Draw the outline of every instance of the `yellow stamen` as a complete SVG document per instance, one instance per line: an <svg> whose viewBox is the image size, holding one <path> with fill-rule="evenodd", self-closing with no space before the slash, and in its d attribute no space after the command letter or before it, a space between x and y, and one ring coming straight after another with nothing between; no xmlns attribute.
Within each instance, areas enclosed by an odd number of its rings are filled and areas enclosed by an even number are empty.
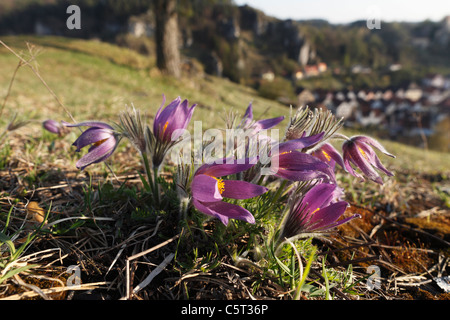
<svg viewBox="0 0 450 320"><path fill-rule="evenodd" d="M369 160L367 155L359 146L358 148L360 152L366 160Z"/></svg>
<svg viewBox="0 0 450 320"><path fill-rule="evenodd" d="M106 139L100 140L92 144L97 147L98 146L99 146L105 142L107 139L108 141L107 137Z"/></svg>
<svg viewBox="0 0 450 320"><path fill-rule="evenodd" d="M326 157L327 161L331 161L331 158L328 153L322 150L323 155Z"/></svg>
<svg viewBox="0 0 450 320"><path fill-rule="evenodd" d="M218 185L218 189L221 195L224 192L225 188L225 184L222 179L220 179L215 177L211 177L214 178L216 181L217 179Z"/></svg>
<svg viewBox="0 0 450 320"><path fill-rule="evenodd" d="M164 126L163 128L163 132L164 134L166 130L169 123L168 121L167 121Z"/></svg>
<svg viewBox="0 0 450 320"><path fill-rule="evenodd" d="M311 214L313 214L321 209L319 208L315 209Z"/></svg>

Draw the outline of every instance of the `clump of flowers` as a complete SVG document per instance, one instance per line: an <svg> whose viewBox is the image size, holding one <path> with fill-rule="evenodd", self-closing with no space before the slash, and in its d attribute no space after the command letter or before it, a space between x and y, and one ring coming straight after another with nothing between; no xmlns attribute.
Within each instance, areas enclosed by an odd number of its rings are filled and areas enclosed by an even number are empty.
<svg viewBox="0 0 450 320"><path fill-rule="evenodd" d="M259 223L254 215L239 202L255 199L272 190L275 194L271 201L279 201L281 194L288 196L283 212L268 212L281 220L272 240L275 246L280 246L286 241L307 237L321 237L359 216L346 216L347 202L343 199L344 191L338 185L335 172L340 169L356 177L364 178L355 170L360 169L363 174L377 183L384 183L377 169L389 176L394 175L384 167L372 147L392 157L377 140L363 136L347 137L337 132L342 126L342 119L336 119L330 112L316 109L302 108L291 114L283 136L276 138L267 134L267 130L272 130L284 120L284 116L259 120L253 120L253 106L250 102L240 122L234 116L227 123L226 129L238 133L239 143L228 149L228 142L236 138L226 140L227 145L218 145L225 140L217 139L213 142L200 141L203 148L214 144L219 154L215 157L206 159L202 150L190 150L189 162L181 157L170 161L178 162L174 174L174 182L180 205L179 219L188 219L187 214L199 212L210 219L216 219L227 226L231 219L253 224ZM157 209L163 205L166 191L160 187L160 169L173 147L179 143L191 120L196 104L190 105L187 99L176 98L165 107L165 96L163 102L155 114L152 126L146 124L146 119L133 107L120 114L118 124L113 124L97 121L87 121L75 124L61 123L66 127L88 127L73 144L77 152L89 145L88 152L75 165L82 170L90 165L104 161L111 157L121 139L128 139L135 147L142 159L146 174L143 180L145 190L151 194L152 206ZM58 134L62 127L50 120L43 126L50 131ZM341 154L332 141L344 140ZM237 150L244 150L243 156L239 158ZM221 149L226 149L225 156L220 154Z"/></svg>

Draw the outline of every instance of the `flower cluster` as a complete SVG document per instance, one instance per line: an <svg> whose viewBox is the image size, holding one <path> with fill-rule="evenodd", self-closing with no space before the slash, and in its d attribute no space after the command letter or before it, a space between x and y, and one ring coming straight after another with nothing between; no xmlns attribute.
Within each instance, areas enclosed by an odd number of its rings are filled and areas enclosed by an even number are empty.
<svg viewBox="0 0 450 320"><path fill-rule="evenodd" d="M322 234L357 217L344 215L349 204L343 200L344 191L337 184L336 169L362 179L366 177L381 185L384 181L378 171L382 172L389 176L393 175L381 162L373 148L393 158L377 140L364 136L356 136L349 138L338 133L343 123L329 112L300 108L291 116L283 137L275 139L266 135L267 130L274 128L284 120L284 116L253 121L253 105L250 103L242 119L235 125L235 120L228 122L227 129L238 130L245 138L244 157L235 157L241 145L237 145L224 157L217 157L214 161L195 163L180 163L175 174L176 184L185 213L190 207L227 225L230 219L238 219L252 224L257 222L252 213L239 204L239 200L258 197L277 186L276 193L286 192L288 199L277 234L277 242L281 243L287 239ZM188 127L194 112L196 105L189 106L189 102L178 97L166 106L164 101L155 114L152 127L146 124L139 111L133 108L122 113L118 124L109 124L98 121L88 121L72 124L65 122L45 121L43 126L49 131L60 135L64 128L79 127L88 127L73 143L77 152L89 145L88 152L79 159L75 166L82 170L93 164L105 161L113 154L121 140L125 138L132 142L141 156L147 173L146 190L154 194L154 206L158 206L165 191L158 187L158 171L171 149L180 142L180 138ZM253 143L266 146L266 157L250 148ZM344 139L341 153L335 146L338 139Z"/></svg>

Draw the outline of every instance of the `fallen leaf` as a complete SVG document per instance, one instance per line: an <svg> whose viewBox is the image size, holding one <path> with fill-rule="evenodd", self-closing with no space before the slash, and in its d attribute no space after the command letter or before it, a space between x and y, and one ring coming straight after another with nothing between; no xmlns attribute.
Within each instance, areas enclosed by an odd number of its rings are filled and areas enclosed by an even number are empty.
<svg viewBox="0 0 450 320"><path fill-rule="evenodd" d="M37 222L39 223L43 223L45 218L45 210L41 208L37 202L33 201L30 201L27 207L27 214L30 215L32 220Z"/></svg>

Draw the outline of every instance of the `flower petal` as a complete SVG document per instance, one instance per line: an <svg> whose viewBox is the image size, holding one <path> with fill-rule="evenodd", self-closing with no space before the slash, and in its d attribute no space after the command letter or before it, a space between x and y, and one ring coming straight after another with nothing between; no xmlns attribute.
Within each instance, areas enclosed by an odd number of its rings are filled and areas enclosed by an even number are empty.
<svg viewBox="0 0 450 320"><path fill-rule="evenodd" d="M253 124L253 129L257 132L262 130L269 129L277 125L282 121L284 120L284 116L280 116L280 117L268 119L260 120L256 121L254 125Z"/></svg>
<svg viewBox="0 0 450 320"><path fill-rule="evenodd" d="M228 224L228 219L237 219L242 220L249 223L255 223L255 219L251 213L247 210L237 205L221 201L217 202L207 203L209 202L200 202L193 198L193 203L196 208L200 211L204 213L218 218L226 225Z"/></svg>
<svg viewBox="0 0 450 320"><path fill-rule="evenodd" d="M114 130L114 128L108 124L103 122L97 121L89 121L81 122L76 124L72 124L64 121L61 121L62 124L67 127L74 127L87 126L92 127L105 129Z"/></svg>
<svg viewBox="0 0 450 320"><path fill-rule="evenodd" d="M232 180L224 180L224 190L222 194L223 197L237 199L246 199L258 196L268 191L269 190L265 187L244 181Z"/></svg>
<svg viewBox="0 0 450 320"><path fill-rule="evenodd" d="M310 169L314 170L319 169L317 170L323 169L329 167L326 163L309 154L297 151L289 152L277 155L278 157L278 162L281 168L298 169L306 168L306 170Z"/></svg>
<svg viewBox="0 0 450 320"><path fill-rule="evenodd" d="M347 153L344 152L344 156L343 157L345 169L349 172L352 176L360 178L363 182L365 180L363 176L355 171L351 165L350 162L350 158Z"/></svg>
<svg viewBox="0 0 450 320"><path fill-rule="evenodd" d="M163 94L162 96L163 100L160 106L155 115L154 119L160 118L159 117L159 116L164 106L166 99L165 95Z"/></svg>
<svg viewBox="0 0 450 320"><path fill-rule="evenodd" d="M172 134L175 130L180 129L185 129L185 128L189 122L190 118L190 113L188 107L188 102L189 101L185 100L178 104L175 109L172 110L170 114L167 114L167 116L161 124L164 128L162 135L164 141L171 140L176 140L179 136L179 134L173 137L172 138ZM162 112L164 113L166 109Z"/></svg>
<svg viewBox="0 0 450 320"><path fill-rule="evenodd" d="M256 164L256 160L252 158L248 158L246 159L238 159L234 160L230 159L223 159L222 162L224 163L216 164L218 163L210 164L204 164L196 171L196 175L199 174L205 174L210 176L219 177L225 176L241 172L249 169Z"/></svg>
<svg viewBox="0 0 450 320"><path fill-rule="evenodd" d="M308 229L313 230L319 230L317 229L325 230L336 221L343 215L348 205L348 203L344 201L339 201L321 209L314 213L311 219L309 224Z"/></svg>
<svg viewBox="0 0 450 320"><path fill-rule="evenodd" d="M95 127L91 127L83 132L76 140L73 144L73 145L77 147L77 151L86 146L103 140L108 139L113 136L112 131L108 129L97 128Z"/></svg>
<svg viewBox="0 0 450 320"><path fill-rule="evenodd" d="M364 144L359 144L360 147L365 153L369 159L369 162L374 166L385 173L389 176L393 176L394 174L385 168L378 157L373 149L368 146Z"/></svg>
<svg viewBox="0 0 450 320"><path fill-rule="evenodd" d="M307 181L315 179L325 179L325 180L329 178L328 175L324 174L324 173L312 170L307 170L303 171L293 170L279 169L276 171L274 171L273 175L277 177L292 181Z"/></svg>
<svg viewBox="0 0 450 320"><path fill-rule="evenodd" d="M195 104L189 108L189 103L186 99L181 102L181 98L178 97L162 110L165 100L164 96L163 102L155 116L153 127L153 131L156 137L157 137L161 140L168 142L169 141L174 141L179 138L183 131L181 130L177 131L174 135L175 130L182 129L186 129L191 119L196 104Z"/></svg>
<svg viewBox="0 0 450 320"><path fill-rule="evenodd" d="M192 197L200 201L206 202L210 202L219 201L223 199L219 191L218 186L218 181L214 178L204 174L200 174L195 176L191 184Z"/></svg>
<svg viewBox="0 0 450 320"><path fill-rule="evenodd" d="M383 184L382 178L372 166L368 159L361 155L358 154L357 155L355 151L351 156L350 161L354 163L369 179L380 184Z"/></svg>
<svg viewBox="0 0 450 320"><path fill-rule="evenodd" d="M278 163L272 159L272 169L276 175L294 181L303 181L316 178L327 178L332 181L335 181L334 173L331 167L326 163L311 155L296 151L285 153L278 155Z"/></svg>
<svg viewBox="0 0 450 320"><path fill-rule="evenodd" d="M217 212L211 209L210 206L211 203L207 203L203 204L203 203L194 198L193 197L192 202L192 203L196 209L205 214L208 215L218 218L224 225L228 225L228 217Z"/></svg>
<svg viewBox="0 0 450 320"><path fill-rule="evenodd" d="M51 119L47 119L49 120L45 120L42 124L44 128L48 131L52 133L59 134L61 130L61 123Z"/></svg>
<svg viewBox="0 0 450 320"><path fill-rule="evenodd" d="M336 227L346 223L356 218L361 218L361 215L359 214L355 214L351 216L341 219L330 224L317 230L319 232L328 230Z"/></svg>
<svg viewBox="0 0 450 320"><path fill-rule="evenodd" d="M313 154L323 161L329 163L329 164L333 169L336 162L338 164L345 170L346 170L343 159L341 155L331 144L327 143L323 144L318 150L316 150Z"/></svg>
<svg viewBox="0 0 450 320"><path fill-rule="evenodd" d="M153 131L156 136L162 139L164 131L165 131L164 128L167 122L168 126L171 121L171 119L170 119L177 109L180 104L181 99L182 98L178 97L170 103L164 108L165 96L163 96L163 103L158 110L154 118Z"/></svg>
<svg viewBox="0 0 450 320"><path fill-rule="evenodd" d="M385 154L391 157L395 158L395 156L391 154L376 140L370 137L366 136L355 136L349 139L360 144L362 143L370 145L376 148Z"/></svg>
<svg viewBox="0 0 450 320"><path fill-rule="evenodd" d="M98 146L96 146L93 148L76 163L76 167L82 170L86 167L91 164L97 163L106 160L114 151L117 144L117 140L112 136Z"/></svg>
<svg viewBox="0 0 450 320"><path fill-rule="evenodd" d="M285 152L289 152L295 150L302 149L308 147L317 143L321 140L324 135L324 132L311 136L309 136L305 137L304 135L300 138L292 140L287 141L282 143L278 145L278 151L280 154Z"/></svg>
<svg viewBox="0 0 450 320"><path fill-rule="evenodd" d="M370 164L370 159L367 154L363 154L365 151L360 148L361 143L359 145L353 141L350 140L343 144L344 158L345 163L347 160L346 167L351 174L353 172L349 168L351 162L362 171L364 175L365 175L371 180L380 184L383 184L382 178L380 176L373 168L371 162Z"/></svg>
<svg viewBox="0 0 450 320"><path fill-rule="evenodd" d="M247 108L242 120L241 125L243 127L245 127L249 125L253 119L252 105L251 101Z"/></svg>
<svg viewBox="0 0 450 320"><path fill-rule="evenodd" d="M323 208L327 206L333 200L334 192L337 186L333 184L322 183L317 185L316 185L309 190L305 195L302 201L302 203L306 205L306 209L308 209L312 212L319 208Z"/></svg>

